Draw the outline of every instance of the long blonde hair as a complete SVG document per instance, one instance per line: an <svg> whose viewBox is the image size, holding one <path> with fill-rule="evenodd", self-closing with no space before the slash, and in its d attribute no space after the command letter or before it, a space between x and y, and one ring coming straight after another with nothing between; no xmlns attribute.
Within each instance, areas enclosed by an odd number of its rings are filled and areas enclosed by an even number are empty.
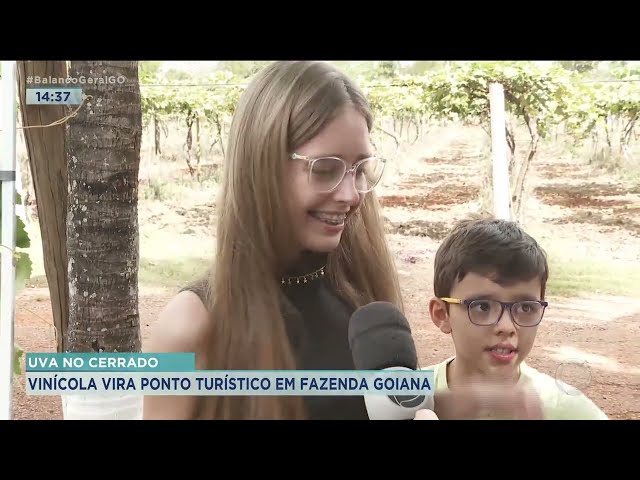
<svg viewBox="0 0 640 480"><path fill-rule="evenodd" d="M217 207L219 211L216 258L208 280L208 307L212 317L213 341L208 356L211 369L295 369L296 365L282 313L284 299L278 280L284 269L283 262L292 239L284 183L289 153L315 136L345 106L355 107L365 118L371 131L373 117L366 99L350 79L326 62L287 61L272 63L254 77L238 103L231 126L223 182ZM329 254L327 278L338 294L355 308L373 301L389 301L403 309L399 285L393 260L388 250L376 195L370 192L357 212L351 216L338 248ZM301 399L293 396L213 397L206 398L212 403L210 411L216 419L287 419L304 417Z"/></svg>

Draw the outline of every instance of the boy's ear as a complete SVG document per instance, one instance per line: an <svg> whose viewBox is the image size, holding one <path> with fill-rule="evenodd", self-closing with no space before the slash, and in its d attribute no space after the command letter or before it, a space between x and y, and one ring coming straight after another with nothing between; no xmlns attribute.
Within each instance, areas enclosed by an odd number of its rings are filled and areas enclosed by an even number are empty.
<svg viewBox="0 0 640 480"><path fill-rule="evenodd" d="M435 297L430 300L429 305L429 311L432 321L443 333L447 334L451 334L451 329L447 307L445 302Z"/></svg>

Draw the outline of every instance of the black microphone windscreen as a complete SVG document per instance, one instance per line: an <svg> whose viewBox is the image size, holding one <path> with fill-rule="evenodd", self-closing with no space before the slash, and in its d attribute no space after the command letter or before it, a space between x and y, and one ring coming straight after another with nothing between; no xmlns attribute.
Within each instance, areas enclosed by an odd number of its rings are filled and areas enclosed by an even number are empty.
<svg viewBox="0 0 640 480"><path fill-rule="evenodd" d="M373 302L358 309L354 312L350 319L348 336L355 368L359 370L380 370L392 367L405 367L415 370L417 369L417 354L409 323L402 313L393 304L386 302Z"/></svg>

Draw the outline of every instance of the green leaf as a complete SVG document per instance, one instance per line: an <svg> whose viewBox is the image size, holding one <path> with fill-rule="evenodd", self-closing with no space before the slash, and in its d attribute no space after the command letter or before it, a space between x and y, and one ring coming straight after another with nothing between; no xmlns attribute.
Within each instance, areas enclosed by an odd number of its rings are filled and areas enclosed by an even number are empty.
<svg viewBox="0 0 640 480"><path fill-rule="evenodd" d="M16 248L28 248L31 246L30 239L26 230L26 227L22 219L16 215ZM20 194L16 192L16 205L20 205L22 202ZM0 203L0 216L2 211L2 207ZM0 236L2 232L1 225L0 226Z"/></svg>
<svg viewBox="0 0 640 480"><path fill-rule="evenodd" d="M17 222L16 225L16 248L30 248L30 239L26 231L26 227L24 223L20 217L16 217Z"/></svg>
<svg viewBox="0 0 640 480"><path fill-rule="evenodd" d="M14 255L16 271L16 275L15 284L16 293L24 287L26 281L31 277L32 271L32 262L28 255L24 252L16 252Z"/></svg>
<svg viewBox="0 0 640 480"><path fill-rule="evenodd" d="M22 373L21 369L20 360L24 353L24 352L19 346L15 345L14 344L13 365L13 372L15 375L19 375Z"/></svg>

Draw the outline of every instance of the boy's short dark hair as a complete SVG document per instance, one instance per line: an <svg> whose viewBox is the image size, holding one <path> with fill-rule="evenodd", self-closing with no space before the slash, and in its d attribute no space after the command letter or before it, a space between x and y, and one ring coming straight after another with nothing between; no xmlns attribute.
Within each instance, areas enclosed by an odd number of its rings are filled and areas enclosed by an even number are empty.
<svg viewBox="0 0 640 480"><path fill-rule="evenodd" d="M456 224L441 244L435 256L434 273L434 294L438 297L448 297L455 281L461 281L469 273L474 273L488 277L500 285L506 285L519 281L528 281L538 277L541 282L541 299L544 299L549 272L546 254L534 238L527 234L516 222L490 218L464 220Z"/></svg>

